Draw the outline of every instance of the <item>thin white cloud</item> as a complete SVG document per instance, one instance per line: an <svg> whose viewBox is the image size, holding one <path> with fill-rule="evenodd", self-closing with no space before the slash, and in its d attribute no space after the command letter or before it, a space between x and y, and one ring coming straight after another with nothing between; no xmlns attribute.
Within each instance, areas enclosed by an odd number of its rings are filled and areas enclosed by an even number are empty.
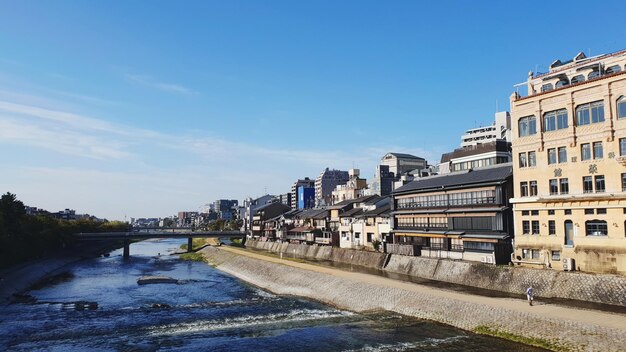
<svg viewBox="0 0 626 352"><path fill-rule="evenodd" d="M239 199L264 193L264 189L273 194L288 192L294 179L306 176L315 177L325 167L344 169L359 167L364 178L370 178L381 157L390 151L411 153L431 160L433 153L426 150L381 146L355 145L354 150L334 150L328 147L316 149L296 149L277 146L258 145L211 136L209 131L198 131L193 134L166 133L124 125L82 115L67 109L51 109L38 105L0 100L0 157L5 146L21 146L40 149L67 156L63 167L30 169L28 160L16 163L0 176L0 184L9 185L11 190L32 205L54 209L73 207L80 211L120 220L120 204L124 204L124 212L132 216L166 216L178 210L191 209L212 199L225 197ZM88 164L87 159L99 161Z"/></svg>
<svg viewBox="0 0 626 352"><path fill-rule="evenodd" d="M102 138L52 126L41 126L25 121L19 121L0 115L0 141L41 148L64 154L101 160L110 159L120 159L130 157L132 154L124 150L124 146L118 142L106 140Z"/></svg>
<svg viewBox="0 0 626 352"><path fill-rule="evenodd" d="M191 96L200 94L198 92L192 89L183 86L179 84L171 83L161 82L148 75L126 74L125 77L128 81L150 87L164 92L177 94Z"/></svg>

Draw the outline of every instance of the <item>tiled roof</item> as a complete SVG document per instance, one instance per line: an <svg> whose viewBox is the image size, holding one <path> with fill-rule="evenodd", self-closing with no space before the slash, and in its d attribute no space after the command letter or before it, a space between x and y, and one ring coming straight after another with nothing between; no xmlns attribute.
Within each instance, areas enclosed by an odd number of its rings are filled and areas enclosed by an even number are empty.
<svg viewBox="0 0 626 352"><path fill-rule="evenodd" d="M339 217L352 217L358 215L364 211L360 208L353 208L353 209L346 211L340 214Z"/></svg>
<svg viewBox="0 0 626 352"><path fill-rule="evenodd" d="M453 159L458 158L480 154L489 152L498 151L509 152L511 149L511 144L503 140L498 140L496 141L479 144L475 146L470 146L456 149L452 152L442 154L441 163L447 162Z"/></svg>
<svg viewBox="0 0 626 352"><path fill-rule="evenodd" d="M317 208L313 209L306 209L304 210L299 214L296 216L301 219L304 219L319 218L317 217L323 214L324 216L321 217L326 217L326 215L325 214L329 211L326 209L319 209Z"/></svg>
<svg viewBox="0 0 626 352"><path fill-rule="evenodd" d="M444 188L449 187L462 188L476 184L501 182L512 176L513 172L511 163L505 163L483 168L471 170L464 172L456 172L444 175L434 176L413 181L397 189L392 193L395 195L405 193L412 191L424 191Z"/></svg>
<svg viewBox="0 0 626 352"><path fill-rule="evenodd" d="M390 212L390 204L387 204L383 206L366 212L365 212L359 216L362 217L369 217L384 216L389 214L385 214Z"/></svg>
<svg viewBox="0 0 626 352"><path fill-rule="evenodd" d="M379 196L375 195L371 195L369 196L363 196L358 198L346 200L340 202L328 207L328 209L340 209L344 208L344 207L352 204L357 203L367 202Z"/></svg>
<svg viewBox="0 0 626 352"><path fill-rule="evenodd" d="M387 154L390 154L398 158L409 158L414 159L425 160L424 158L418 157L410 154L400 153L391 152Z"/></svg>

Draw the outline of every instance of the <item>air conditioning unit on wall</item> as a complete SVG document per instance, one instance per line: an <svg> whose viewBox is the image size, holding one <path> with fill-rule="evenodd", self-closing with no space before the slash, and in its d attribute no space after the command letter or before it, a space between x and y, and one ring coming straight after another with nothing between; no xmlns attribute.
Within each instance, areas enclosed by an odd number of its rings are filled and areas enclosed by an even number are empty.
<svg viewBox="0 0 626 352"><path fill-rule="evenodd" d="M575 269L575 262L573 258L563 258L562 262L563 264L563 270L566 271L574 271Z"/></svg>

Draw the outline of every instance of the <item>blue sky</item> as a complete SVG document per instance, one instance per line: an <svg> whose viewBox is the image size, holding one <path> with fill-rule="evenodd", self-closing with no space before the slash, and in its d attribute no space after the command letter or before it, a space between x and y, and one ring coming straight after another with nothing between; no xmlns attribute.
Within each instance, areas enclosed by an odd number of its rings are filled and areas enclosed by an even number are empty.
<svg viewBox="0 0 626 352"><path fill-rule="evenodd" d="M585 1L543 2L413 1L105 1L0 1L0 191L16 193L25 203L55 211L68 207L107 218L166 216L180 210L192 210L215 199L286 193L296 178L317 176L323 168L358 168L368 180L380 158L388 151L414 153L436 164L441 154L457 147L464 129L492 123L497 101L500 110L507 110L514 84L524 81L529 70L545 71L552 60L572 58L580 50L593 55L626 49L626 26L623 21L626 1L606 1L597 6Z"/></svg>

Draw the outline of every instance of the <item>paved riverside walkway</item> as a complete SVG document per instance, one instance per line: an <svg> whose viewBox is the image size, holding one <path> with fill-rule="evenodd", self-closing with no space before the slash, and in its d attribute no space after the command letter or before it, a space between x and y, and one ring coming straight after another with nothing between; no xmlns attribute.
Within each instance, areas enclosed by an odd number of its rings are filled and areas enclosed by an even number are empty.
<svg viewBox="0 0 626 352"><path fill-rule="evenodd" d="M489 297L435 288L414 283L397 280L369 274L353 272L306 263L298 262L287 259L282 259L266 255L255 253L242 249L232 247L222 246L218 249L236 254L311 271L332 275L340 278L379 286L397 288L412 292L442 297L458 301L484 305L496 308L500 308L551 319L558 319L609 328L621 330L626 334L626 315L624 314L566 307L555 304L547 304L540 299L536 300L533 306L529 306L525 299Z"/></svg>

